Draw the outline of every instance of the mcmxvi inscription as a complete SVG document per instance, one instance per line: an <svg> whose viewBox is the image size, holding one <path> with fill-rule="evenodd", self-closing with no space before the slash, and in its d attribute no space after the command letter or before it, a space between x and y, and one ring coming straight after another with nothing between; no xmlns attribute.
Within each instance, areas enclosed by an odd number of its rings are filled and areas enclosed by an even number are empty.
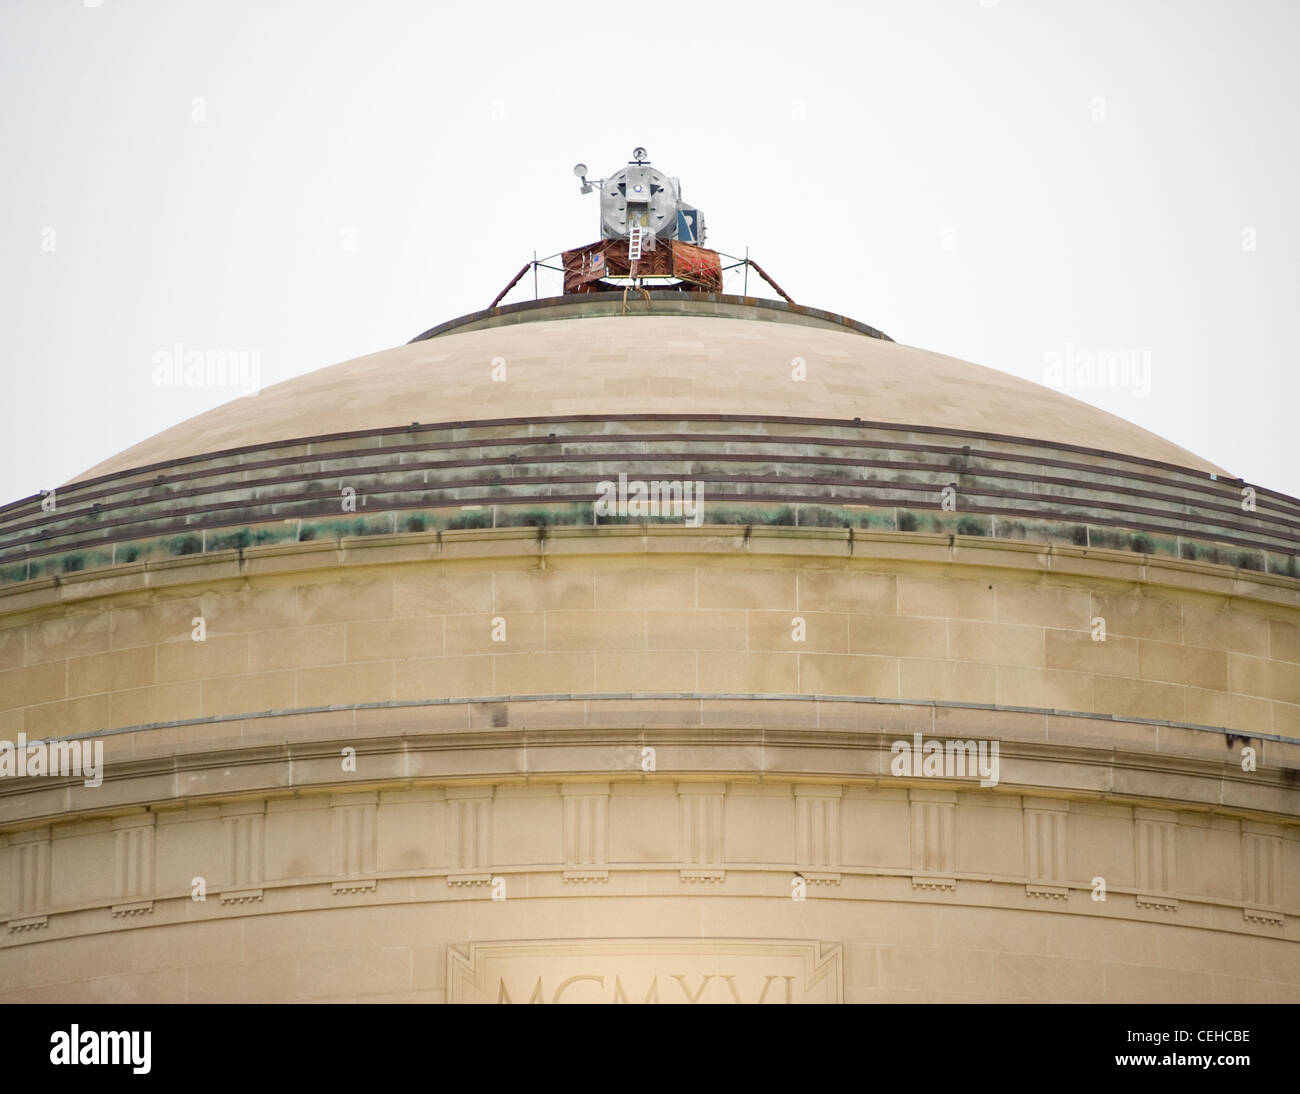
<svg viewBox="0 0 1300 1094"><path fill-rule="evenodd" d="M842 1002L842 953L840 944L805 940L755 939L636 939L616 939L478 942L448 947L447 1002L478 1003L835 1003Z"/></svg>

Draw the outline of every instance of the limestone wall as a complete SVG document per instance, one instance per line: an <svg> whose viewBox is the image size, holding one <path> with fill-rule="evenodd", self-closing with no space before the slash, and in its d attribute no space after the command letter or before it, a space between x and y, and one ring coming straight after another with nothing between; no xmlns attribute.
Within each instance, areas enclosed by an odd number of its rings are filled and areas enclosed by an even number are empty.
<svg viewBox="0 0 1300 1094"><path fill-rule="evenodd" d="M70 778L0 779L0 999L447 999L643 996L783 994L801 999L1300 999L1300 741L1300 590L1292 580L1188 562L932 536L862 536L849 558L840 539L813 529L768 532L613 529L543 538L516 530L277 547L29 585L0 596L0 738L93 735L106 750L102 786ZM896 773L894 744L914 738L998 742L1001 766L994 786L967 774Z"/></svg>
<svg viewBox="0 0 1300 1094"><path fill-rule="evenodd" d="M849 558L842 542L816 530L744 537L740 529L691 536L679 530L608 529L554 536L541 545L531 531L446 534L444 545L420 536L369 538L338 546L302 544L106 577L81 576L0 597L0 731L58 735L258 711L447 697L643 692L852 695L1040 707L1224 727L1244 733L1300 736L1300 585L1290 579L1109 552L1059 549L932 536L861 536ZM206 640L192 640L200 617Z"/></svg>

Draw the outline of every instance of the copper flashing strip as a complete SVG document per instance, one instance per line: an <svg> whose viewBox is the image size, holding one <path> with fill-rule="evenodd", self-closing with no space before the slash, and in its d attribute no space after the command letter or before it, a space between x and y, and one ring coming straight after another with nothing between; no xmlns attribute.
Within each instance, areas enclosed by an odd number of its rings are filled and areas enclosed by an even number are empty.
<svg viewBox="0 0 1300 1094"><path fill-rule="evenodd" d="M1087 493L1110 496L1081 498L1005 488L1023 480L1071 485L1072 480L1031 476L1021 472L956 471L946 466L883 460L858 462L839 458L786 458L786 464L847 465L918 471L939 478L965 478L964 496L1047 503L1036 508L988 509L967 503L962 511L1005 513L1026 517L1100 523L1194 537L1203 535L1258 548L1261 542L1230 540L1224 530L1280 540L1277 550L1300 547L1300 525L1282 515L1256 514L1257 523L1275 526L1259 528L1236 519L1215 519L1215 513L1239 517L1236 508L1204 502L1194 511L1183 497L1088 483ZM349 468L346 474L368 488L366 495L386 499L385 510L479 504L509 505L590 501L590 496L559 493L462 495L464 491L531 485L560 486L603 481L601 472L583 473L578 465L619 460L631 469L659 463L744 463L762 459L742 454L701 454L679 453L538 457L494 462L458 461ZM98 530L162 522L180 532L223 526L220 522L191 521L193 517L229 512L266 510L266 518L284 515L285 507L326 500L312 489L180 507L178 501L241 487L253 494L272 486L336 480L341 472L323 469L289 476L170 493L154 505L166 504L165 514L138 511L142 506L133 498L101 510L83 508L66 514L65 519L92 518ZM707 483L804 486L828 490L828 494L775 494L765 489L732 495L711 492L711 500L796 501L807 505L936 508L909 495L934 493L936 482L799 475L774 476L697 469L691 477ZM28 554L38 555L108 544L115 536L57 544L50 541L84 533L87 529L74 527L23 536L19 533L49 524L36 516L6 529L13 537L0 551L0 561L14 561L16 549L38 543L43 549ZM480 469L485 473L438 482L404 483L385 489L382 481L371 488L365 478L451 468ZM503 475L497 469L541 464L573 465L549 476ZM1106 519L1104 513L1145 516L1165 523L1149 526ZM1132 498L1166 502L1166 509L1134 504ZM405 504L394 499L416 493L426 496L418 502ZM336 500L331 496L321 515L336 514ZM137 509L135 513L106 520L114 511ZM1085 516L1070 515L1070 510L1085 510Z"/></svg>
<svg viewBox="0 0 1300 1094"><path fill-rule="evenodd" d="M656 413L652 414L574 414L516 418L485 419L384 427L291 438L180 457L68 483L59 489L63 492L190 464L224 460L234 463L244 454L284 447L313 445L353 439L454 430L468 430L501 426L533 427L566 423L661 422L740 422L762 424L803 425L922 434L1015 444L1051 452L1073 452L1136 466L1143 466L1187 476L1208 485L1212 482L1235 487L1246 485L1243 479L1212 476L1210 472L1140 456L1043 439L946 427L902 423L777 415ZM1255 484L1256 495L1265 495L1300 507L1300 499ZM41 502L39 493L0 507L0 521L13 508Z"/></svg>
<svg viewBox="0 0 1300 1094"><path fill-rule="evenodd" d="M1240 507L1177 495L1020 471L975 468L957 471L942 464L813 455L780 457L782 465L824 467L844 466L964 478L964 495L1029 500L1052 498L1059 505L1137 514L1207 526L1254 531L1300 546L1300 521L1282 513L1257 511L1252 515L1259 528L1236 519L1213 521L1214 513L1238 518ZM399 464L374 464L246 479L238 484L251 492L278 486L331 480L343 475L357 481L400 473L556 465L578 465L621 460L628 467L670 463L730 463L773 462L748 454L683 452L530 456L507 460L410 461ZM314 492L282 493L271 498L209 503L180 508L177 502L231 491L233 483L170 491L155 504L166 503L168 516L174 519L257 505L293 504L318 498ZM440 492L493 485L508 486L540 481L532 476L501 478L494 473L414 486L406 485L372 491L378 497L421 491ZM95 528L104 529L159 520L158 515L138 515L109 520L103 519L117 511L143 508L145 501L129 498L111 505L66 511L65 520L96 517ZM47 527L49 522L33 512L31 519L12 522L3 532L14 538L0 547L0 562L14 546L76 534L76 527L48 531L45 536L22 537L19 533ZM780 475L779 482L831 488L861 487L864 480L816 475ZM1075 488L1094 497L1055 495L996 488L1020 482ZM690 477L709 482L770 482L761 476L697 470ZM934 489L932 481L871 480L873 486L908 491ZM549 484L590 481L580 473L548 475L544 481ZM809 503L832 506L846 497L834 494L823 498L809 497ZM1164 507L1147 507L1116 499L1142 499L1165 503ZM1058 510L1025 510L1024 515L1048 518ZM170 481L183 482L207 476L192 475ZM501 495L500 503L509 504L511 495ZM111 495L109 490L91 497ZM287 461L272 466L292 466Z"/></svg>
<svg viewBox="0 0 1300 1094"><path fill-rule="evenodd" d="M948 446L928 446L883 440L876 443L807 436L779 438L756 434L672 434L613 434L507 438L354 449L306 458L298 455L237 465L240 472L293 468L293 473L241 479L167 492L167 502L231 490L235 485L248 490L335 477L481 468L599 463L616 460L628 463L777 463L794 466L866 468L930 473L981 481L1017 481L1077 488L1084 492L1164 501L1172 505L1196 504L1198 513L1240 514L1235 495L1206 489L1201 483L1173 483L1150 476L1066 461L1038 459L1011 453L968 452ZM629 444L640 446L648 443L784 445L794 447L854 447L880 452L902 450L940 457L978 457L979 466L955 466L950 463L812 454L720 452L686 449L658 452L566 452L472 459L422 460L331 468L323 466L411 452L434 452L447 449ZM81 504L115 495L231 475L229 467L190 472L151 482L136 481L86 494L66 489ZM1300 513L1256 512L1256 520L1300 533ZM34 504L29 513L12 517L4 532L16 532L50 523ZM856 485L858 480L827 476L780 477L782 482L823 483L829 486ZM1104 479L1146 482L1180 491L1176 494L1133 488L1124 483L1079 479L1080 473ZM130 498L109 505L71 511L68 516L89 516L140 503ZM1026 467L1049 467L1075 473L1070 478L988 465L997 462ZM724 482L737 477L697 470L693 476L709 475ZM451 480L441 488L476 484L477 479ZM321 464L317 471L302 471L303 463ZM754 476L741 476L736 481L757 481ZM284 501L302 495L282 495ZM547 481L567 481L561 476Z"/></svg>
<svg viewBox="0 0 1300 1094"><path fill-rule="evenodd" d="M1178 512L1187 503L1180 497L1094 485L1089 492L1115 495L1119 500L1051 495L979 485L978 479L1068 483L1072 480L1038 478L1020 473L994 473L956 472L941 465L901 464L890 461L864 461L856 466L917 470L942 477L975 479L961 487L963 495L1035 502L1050 499L1054 506L1009 510L1023 516L1080 521L1086 518L1065 516L1065 509L1077 508L1137 514L1178 522L1185 535L1195 525L1259 533L1300 547L1300 525L1279 515L1256 514L1258 520L1283 527L1257 530L1236 520L1217 522L1210 519L1214 513L1237 514L1231 506L1202 505L1207 512ZM801 503L824 506L853 505L889 506L889 501L860 501L882 490L933 494L937 483L927 481L875 480L822 476L730 474L720 471L694 471L689 477L708 484L721 483L825 487L834 492L827 495L778 495L759 492L733 495L737 499L769 499L798 497ZM438 483L424 483L366 490L368 496L379 498L414 493L430 494L495 487L589 483L593 488L606 477L600 473L586 474L576 470L543 478L531 476L502 476L496 472ZM185 522L192 516L236 510L278 507L323 499L320 493L309 490L181 508L171 504L182 498L203 496L214 491L199 489L172 493L165 498L167 514L180 530L202 526ZM628 454L623 463L634 472L640 464L719 461L750 462L750 456L673 454ZM487 470L491 467L557 463L604 463L616 456L574 456L561 461L541 458L508 461L503 465L462 462L459 466ZM331 470L258 481L252 487L338 479L341 472ZM347 475L360 481L367 475L380 476L395 470L408 472L448 466L413 463L396 467L350 468ZM107 528L158 521L159 515L141 515L113 520L96 520L96 527ZM523 495L504 494L475 496L469 503L519 504ZM1166 501L1172 508L1155 508L1127 503L1129 497ZM441 503L430 501L422 503L427 509L467 503L452 497ZM46 522L39 519L12 526L13 532L42 527ZM14 544L75 534L71 529L48 536L14 540ZM111 510L101 512L81 510L70 513L69 517L106 516ZM810 458L789 463L847 463L851 461ZM573 500L564 495L536 494L525 497L539 499ZM336 499L331 494L329 512L337 512ZM892 501L912 506L912 500L899 498ZM856 487L858 494L834 493ZM713 495L714 500L728 500L732 495ZM914 504L918 509L936 508L932 505ZM591 495L580 495L580 499L591 500ZM962 511L978 511L968 505ZM129 503L112 508L129 508Z"/></svg>
<svg viewBox="0 0 1300 1094"><path fill-rule="evenodd" d="M322 453L297 451L277 459L205 468L146 480L147 469L108 476L63 488L60 513L52 521L34 498L8 506L1 531L8 540L0 560L11 562L82 549L100 549L132 537L109 530L143 526L149 535L197 532L284 516L311 520L336 514L312 484L347 476L402 479L396 486L371 490L376 499L388 498L386 511L448 508L466 504L504 506L589 502L591 497L558 491L540 494L463 494L467 491L515 486L595 483L601 473L582 473L582 466L617 461L628 466L694 462L693 477L712 483L754 484L767 489L746 493L713 495L715 501L936 509L906 496L933 490L938 479L961 480L963 493L987 502L963 506L966 512L1100 525L1225 543L1250 549L1295 553L1300 514L1292 508L1254 513L1248 522L1238 510L1232 483L1181 468L1173 482L1119 467L1051 459L1030 453L1003 453L872 437L682 432L489 437L349 449ZM729 463L819 468L858 467L920 473L932 481L861 479L837 475L729 474L718 467ZM753 445L865 449L864 457L897 450L932 455L933 462L812 454L699 452L698 445ZM650 441L681 444L683 449L664 452L565 452L566 445L625 445L634 450ZM477 448L479 459L392 461L398 453ZM482 451L527 445L556 449L543 455L488 457ZM1077 490L1083 497L1006 488L1025 482ZM538 465L554 465L554 473L544 477L501 472ZM826 494L770 492L784 484L822 488ZM276 442L249 450L310 449L312 443ZM1028 473L1036 465L1074 472L1074 478ZM188 489L155 491L168 484L217 479L228 478ZM359 435L368 438L408 435L416 430L394 428ZM178 501L207 495L236 498L180 507ZM987 499L1019 500L1040 508L990 506ZM428 476L461 470L482 472L430 482ZM215 456L175 461L175 466L215 463ZM878 432L911 436L911 427L887 426ZM1030 449L1049 447L1044 442L1016 439L1012 442ZM1128 479L1153 484L1164 490L1134 489ZM860 434L860 427L837 422L832 427ZM372 462L345 468L327 465L368 459ZM429 426L418 430L447 432L456 427ZM1139 499L1163 503L1159 508L1134 504ZM1160 523L1138 522L1133 516L1155 517ZM249 476L256 469L271 469L272 475ZM1023 469L988 466L997 460ZM401 497L417 493L425 496L411 503ZM300 486L277 495L275 486ZM116 496L108 505L88 501ZM765 419L738 418L751 426Z"/></svg>
<svg viewBox="0 0 1300 1094"><path fill-rule="evenodd" d="M1054 509L1026 509L992 505L964 504L961 515L980 515L1097 526L1236 547L1253 552L1295 555L1295 545L1266 543L1217 532L1093 515L1082 516ZM576 505L593 501L592 479L574 477L549 480L555 483L588 483L590 488L580 493L530 494L513 495L481 494L460 497L437 504L425 500L386 503L374 516L411 510L422 511L470 506L507 508L546 505ZM806 494L756 491L709 495L710 504L802 505L814 508L833 508L851 506L880 509L902 508L926 512L942 512L941 504L902 497L883 497L869 502L845 497L824 498ZM111 546L115 542L128 542L133 536L118 539L84 540L32 550L23 544L0 556L0 564L9 565L29 559ZM262 523L250 515L236 519L186 522L182 516L174 528L156 530L152 536L191 534L229 529L233 523ZM296 495L277 500L287 503L320 501L322 506L283 518L283 513L269 515L273 518L312 520L340 517L337 498L326 500L318 495ZM208 512L249 507L246 501L209 506ZM1006 492L981 491L985 497L1027 497ZM103 526L139 524L147 521L126 519ZM913 484L887 484L904 489L934 489ZM702 527L713 530L734 525L707 524ZM389 494L408 493L422 488L415 487ZM532 480L522 479L512 483L520 486ZM599 528L618 526L612 523L593 526ZM727 481L715 476L705 482ZM970 538L981 538L983 533L972 533ZM467 488L486 484L470 483ZM646 523L629 519L630 524ZM490 485L506 485L501 480ZM1130 513L1144 510L1124 509Z"/></svg>
<svg viewBox="0 0 1300 1094"><path fill-rule="evenodd" d="M388 454L531 446L619 444L632 440L638 443L684 442L726 444L730 443L891 450L980 460L984 467L948 468L959 473L1008 478L1026 477L1045 482L1077 484L1079 480L1033 476L986 466L992 462L1048 467L1157 484L1174 485L1167 479L1131 469L1078 463L1039 455L951 445L927 445L890 438L864 439L793 434L739 433L700 433L679 431L670 433L572 433L543 436L528 434L362 447L234 463L146 479L142 477L158 466L180 466L193 462L212 463L223 455L301 447L332 441L330 437L279 442L159 464L103 476L62 487L59 492L85 502L126 492L232 474L310 462L329 463ZM1197 470L1172 468L1176 473L1197 477L1176 484L1179 489L1206 499L1230 500L1233 504L1220 506L1204 500L1205 507L1222 511L1236 511L1236 495L1214 487L1239 485L1237 480L1212 479ZM339 435L340 439L459 429L456 424ZM940 467L832 457L812 457L810 463L848 462L858 466ZM1300 500L1257 486L1257 495L1297 505L1296 520L1277 517L1283 523L1300 525ZM40 495L35 495L0 507L0 518L22 507L28 507L32 516L40 511ZM423 462L403 464L403 468L426 468L468 465L470 461ZM266 485L299 479L303 476L245 480L251 485ZM905 435L922 430L901 424L891 430ZM1018 438L1015 443L1038 447L1045 442ZM809 462L808 457L782 456L792 462ZM169 497L183 497L203 490L176 492ZM1164 495L1131 490L1135 495L1157 497ZM113 485L88 492L86 488L104 484ZM532 457L523 457L518 463L534 462ZM1092 489L1107 489L1101 484L1094 484ZM1112 457L1127 462L1130 457ZM710 458L731 458L711 454Z"/></svg>

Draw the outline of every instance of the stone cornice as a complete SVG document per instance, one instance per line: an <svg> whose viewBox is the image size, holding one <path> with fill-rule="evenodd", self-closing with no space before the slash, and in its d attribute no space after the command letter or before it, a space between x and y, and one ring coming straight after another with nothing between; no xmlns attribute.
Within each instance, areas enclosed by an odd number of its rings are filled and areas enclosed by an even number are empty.
<svg viewBox="0 0 1300 1094"><path fill-rule="evenodd" d="M766 782L823 781L850 785L1006 794L1043 793L1067 799L1155 806L1298 826L1300 822L1300 743L1276 737L1248 739L1258 756L1258 770L1242 772L1238 754L1244 738L1201 727L1030 709L840 697L640 694L619 696L543 696L371 704L162 725L106 733L104 785L90 789L74 777L0 780L0 826L10 829L152 809L221 802L242 797L344 792L472 782L527 783L592 778L611 781L697 780ZM900 778L890 774L891 744L918 733L928 740L994 740L1000 744L1000 783L986 791L975 777ZM357 749L357 773L343 773L339 759L344 746ZM648 745L658 753L655 774L641 771L641 750ZM676 724L663 725L654 708L669 710Z"/></svg>

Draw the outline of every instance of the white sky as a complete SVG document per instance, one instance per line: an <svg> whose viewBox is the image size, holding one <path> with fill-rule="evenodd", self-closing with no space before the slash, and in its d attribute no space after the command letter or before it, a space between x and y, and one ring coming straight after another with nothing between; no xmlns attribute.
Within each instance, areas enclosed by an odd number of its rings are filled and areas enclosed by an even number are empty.
<svg viewBox="0 0 1300 1094"><path fill-rule="evenodd" d="M597 177L618 169L639 143L705 213L711 247L752 255L800 302L862 319L900 340L1043 382L1047 355L1075 350L1150 354L1150 395L1119 387L1071 391L1257 483L1300 496L1296 433L1300 378L1291 344L1300 307L1297 122L1300 3L974 1L651 5L123 0L0 0L0 428L0 503L59 484L133 443L230 398L230 390L155 387L153 354L171 347L258 352L262 386L405 341L438 322L485 307L525 260L598 238L597 195L580 196L570 168L581 159ZM532 296L529 278L508 299Z"/></svg>

